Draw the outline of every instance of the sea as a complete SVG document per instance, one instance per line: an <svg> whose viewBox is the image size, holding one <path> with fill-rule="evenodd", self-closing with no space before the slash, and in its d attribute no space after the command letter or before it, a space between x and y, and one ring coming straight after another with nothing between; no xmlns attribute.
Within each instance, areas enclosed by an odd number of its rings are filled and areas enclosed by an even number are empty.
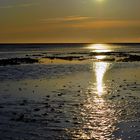
<svg viewBox="0 0 140 140"><path fill-rule="evenodd" d="M106 44L89 44L83 43L85 44L75 43L71 43L67 44L0 44L0 59L8 58L23 57L27 56L31 54L50 53L50 54L57 53L63 53L67 54L72 53L78 54L79 53L83 53L98 52L121 52L134 53L139 55L140 51L140 43L124 43Z"/></svg>
<svg viewBox="0 0 140 140"><path fill-rule="evenodd" d="M130 140L128 139L140 140L140 89L140 43L117 43L115 44L0 44L0 140L45 140L66 139L70 140L73 139L78 140L82 139L109 140ZM26 63L26 60L31 60L29 59L38 60L38 63ZM12 63L14 62L20 60L20 63Z"/></svg>

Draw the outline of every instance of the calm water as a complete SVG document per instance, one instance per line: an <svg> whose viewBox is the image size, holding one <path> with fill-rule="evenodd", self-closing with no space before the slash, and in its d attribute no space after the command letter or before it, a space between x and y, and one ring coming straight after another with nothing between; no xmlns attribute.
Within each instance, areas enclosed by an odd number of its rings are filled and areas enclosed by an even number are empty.
<svg viewBox="0 0 140 140"><path fill-rule="evenodd" d="M140 53L140 44L43 44L45 45L37 44L24 44L2 45L1 43L0 48L0 58L4 58L19 57L23 57L27 54L32 54L45 53L73 53L73 52L78 54L79 53L97 52L127 52L136 53Z"/></svg>
<svg viewBox="0 0 140 140"><path fill-rule="evenodd" d="M18 140L27 139L39 140L54 139L86 139L109 140L125 140L132 139L139 140L140 138L139 131L140 133L140 112L139 108L140 104L140 97L139 93L140 89L140 62L106 62L89 60L85 62L81 61L79 63L71 64L69 60L67 64L43 64L15 65L1 66L0 69L0 127L0 137L5 140L18 139ZM140 44L59 44L55 45L0 45L0 58L23 57L33 57L33 55L39 56L51 54L55 55L60 54L71 55L71 54L75 55L93 52L121 52L134 53L138 55L140 54ZM100 60L104 56L100 56Z"/></svg>

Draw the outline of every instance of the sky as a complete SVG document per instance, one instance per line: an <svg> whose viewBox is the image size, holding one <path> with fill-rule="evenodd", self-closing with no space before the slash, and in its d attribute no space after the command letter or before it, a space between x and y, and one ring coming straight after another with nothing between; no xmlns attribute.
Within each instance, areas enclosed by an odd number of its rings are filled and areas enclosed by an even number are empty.
<svg viewBox="0 0 140 140"><path fill-rule="evenodd" d="M0 43L97 43L132 42L140 42L140 0L0 0Z"/></svg>

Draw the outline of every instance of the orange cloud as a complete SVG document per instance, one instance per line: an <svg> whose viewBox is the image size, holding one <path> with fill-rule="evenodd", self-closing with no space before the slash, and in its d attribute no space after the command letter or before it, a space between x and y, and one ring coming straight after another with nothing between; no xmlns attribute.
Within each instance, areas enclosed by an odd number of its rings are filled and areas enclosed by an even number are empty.
<svg viewBox="0 0 140 140"><path fill-rule="evenodd" d="M66 17L62 17L54 18L42 19L41 21L44 23L54 23L63 22L61 23L66 22L74 22L81 21L79 22L93 19L93 17L81 16L68 16Z"/></svg>
<svg viewBox="0 0 140 140"><path fill-rule="evenodd" d="M8 27L3 30L2 28L1 32L4 34L11 33L26 33L24 32L30 33L34 33L57 32L61 30L67 30L71 29L71 30L75 29L81 31L86 30L88 31L96 29L97 30L104 29L108 30L106 29L138 29L139 31L140 27L140 20L95 20L90 17L67 17L65 18L60 18L48 20L42 24L43 23L37 23L33 25L23 26L24 27L20 26L19 27L15 26ZM67 23L66 21L72 21ZM62 23L57 23L60 22ZM48 22L49 20L49 24Z"/></svg>
<svg viewBox="0 0 140 140"><path fill-rule="evenodd" d="M0 42L7 40L11 41L20 40L24 42L25 41L30 41L30 39L37 42L65 42L93 42L93 40L97 42L139 42L140 40L140 20L129 20L105 19L97 19L92 17L80 16L67 16L69 17L55 18L45 19L37 22L33 24L23 25L17 26L13 24L14 25L7 26L5 24L5 28L1 29Z"/></svg>
<svg viewBox="0 0 140 140"><path fill-rule="evenodd" d="M53 27L64 28L69 28L86 29L97 29L114 28L124 28L135 27L139 27L140 29L140 20L123 20L117 19L119 20L115 19L97 19L93 17L79 16L67 16L69 17L53 18L40 20L43 22L41 23L47 24L51 23L52 24L48 26L52 27L53 25Z"/></svg>
<svg viewBox="0 0 140 140"><path fill-rule="evenodd" d="M140 29L140 20L98 20L94 21L89 21L79 24L81 23L77 24L72 24L71 26L76 28L89 29L93 29L108 28L122 28L135 27L139 27Z"/></svg>

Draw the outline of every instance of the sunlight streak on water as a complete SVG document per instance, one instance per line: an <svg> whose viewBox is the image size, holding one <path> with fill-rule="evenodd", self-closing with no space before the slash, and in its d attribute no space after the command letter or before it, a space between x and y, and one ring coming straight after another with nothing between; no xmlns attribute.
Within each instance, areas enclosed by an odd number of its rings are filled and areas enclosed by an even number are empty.
<svg viewBox="0 0 140 140"><path fill-rule="evenodd" d="M109 67L110 64L105 62L96 62L95 65L95 70L96 80L97 84L96 82L97 86L97 92L98 96L102 96L104 93L104 84L103 79L106 72Z"/></svg>
<svg viewBox="0 0 140 140"><path fill-rule="evenodd" d="M94 57L98 60L106 59L105 58L107 57L104 55L98 55Z"/></svg>
<svg viewBox="0 0 140 140"><path fill-rule="evenodd" d="M106 73L110 67L111 63L103 62L95 62L97 63L93 63L92 68L95 73L95 76L96 80L93 80L89 85L87 88L86 94L88 95L82 100L81 100L83 103L83 107L81 108L80 106L80 111L81 112L77 113L77 117L80 123L79 128L72 132L73 136L79 139L106 139L111 140L113 137L113 133L116 128L115 129L115 125L117 118L116 114L115 116L115 111L111 104L103 96L101 96L106 94L106 90L108 87L107 83L103 80Z"/></svg>
<svg viewBox="0 0 140 140"><path fill-rule="evenodd" d="M91 50L93 52L98 52L96 53L105 52L111 52L112 50L111 51L109 45L105 44L92 44L87 47L87 48Z"/></svg>

